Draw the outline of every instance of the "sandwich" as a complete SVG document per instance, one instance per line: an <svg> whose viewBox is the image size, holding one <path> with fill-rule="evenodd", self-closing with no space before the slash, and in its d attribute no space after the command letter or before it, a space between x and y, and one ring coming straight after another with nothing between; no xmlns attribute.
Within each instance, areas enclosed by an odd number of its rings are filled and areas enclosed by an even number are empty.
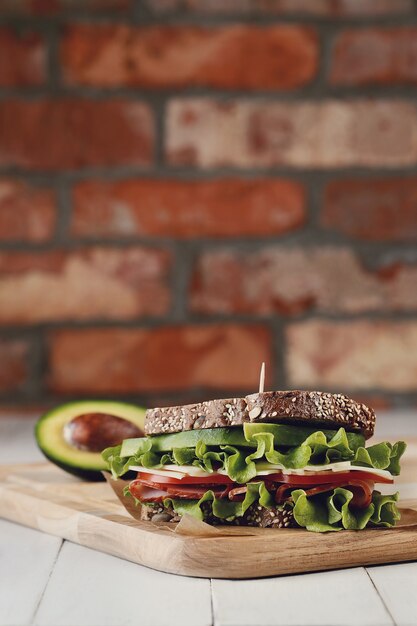
<svg viewBox="0 0 417 626"><path fill-rule="evenodd" d="M397 507L398 493L390 493L395 476L400 473L400 460L406 446L402 440L393 444L386 442L365 446L374 433L375 414L372 409L341 394L294 390L257 393L241 398L220 399L182 406L148 409L145 419L145 437L126 439L118 446L107 448L102 454L114 478L120 478L133 471L136 479L126 483L125 494L133 497L141 512L141 518L155 522L178 522L185 513L213 525L234 525L270 528L302 528L317 532L363 529L367 527L392 527L401 518Z"/></svg>

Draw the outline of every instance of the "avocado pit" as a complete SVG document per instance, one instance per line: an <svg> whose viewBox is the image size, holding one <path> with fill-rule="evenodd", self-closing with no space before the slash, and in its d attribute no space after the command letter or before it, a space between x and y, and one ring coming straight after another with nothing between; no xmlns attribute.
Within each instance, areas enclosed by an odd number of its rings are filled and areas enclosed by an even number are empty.
<svg viewBox="0 0 417 626"><path fill-rule="evenodd" d="M109 414L96 412L83 414L76 417L66 423L63 432L64 439L70 445L80 450L91 452L99 452L108 447L115 446L121 443L124 439L142 437L143 433L135 424L123 418Z"/></svg>

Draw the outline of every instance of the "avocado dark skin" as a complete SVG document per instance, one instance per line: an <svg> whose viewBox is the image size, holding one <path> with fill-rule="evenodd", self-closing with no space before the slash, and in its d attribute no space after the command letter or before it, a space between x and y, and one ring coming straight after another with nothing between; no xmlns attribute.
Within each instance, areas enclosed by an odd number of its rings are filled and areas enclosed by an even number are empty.
<svg viewBox="0 0 417 626"><path fill-rule="evenodd" d="M64 463L49 455L43 450L42 451L45 457L53 463L65 471L73 475L88 481L95 482L101 482L105 480L105 479L102 473L98 471L85 469L74 467L66 463Z"/></svg>

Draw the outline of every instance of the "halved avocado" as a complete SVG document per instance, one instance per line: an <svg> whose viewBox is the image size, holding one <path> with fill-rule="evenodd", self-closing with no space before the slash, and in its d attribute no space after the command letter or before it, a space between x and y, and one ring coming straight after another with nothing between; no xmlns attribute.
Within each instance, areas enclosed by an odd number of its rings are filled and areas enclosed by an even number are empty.
<svg viewBox="0 0 417 626"><path fill-rule="evenodd" d="M100 472L107 469L106 463L101 456L101 450L109 446L118 445L125 438L143 436L145 415L145 409L137 406L121 402L100 400L88 400L68 403L57 407L44 414L38 421L35 427L35 435L38 446L47 458L66 471L82 478L93 481L105 480Z"/></svg>

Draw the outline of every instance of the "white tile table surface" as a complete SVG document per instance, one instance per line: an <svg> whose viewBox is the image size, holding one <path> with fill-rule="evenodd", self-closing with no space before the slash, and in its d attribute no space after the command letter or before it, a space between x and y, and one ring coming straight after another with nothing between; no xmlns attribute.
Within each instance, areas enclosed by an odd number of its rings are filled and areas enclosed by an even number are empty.
<svg viewBox="0 0 417 626"><path fill-rule="evenodd" d="M417 626L417 563L400 564L244 581L212 580L182 577L158 572L0 519L0 626L211 626L354 626ZM34 420L16 417L0 419L0 463L31 462L44 459L35 446L32 432ZM377 436L390 438L417 436L417 412L379 413Z"/></svg>

